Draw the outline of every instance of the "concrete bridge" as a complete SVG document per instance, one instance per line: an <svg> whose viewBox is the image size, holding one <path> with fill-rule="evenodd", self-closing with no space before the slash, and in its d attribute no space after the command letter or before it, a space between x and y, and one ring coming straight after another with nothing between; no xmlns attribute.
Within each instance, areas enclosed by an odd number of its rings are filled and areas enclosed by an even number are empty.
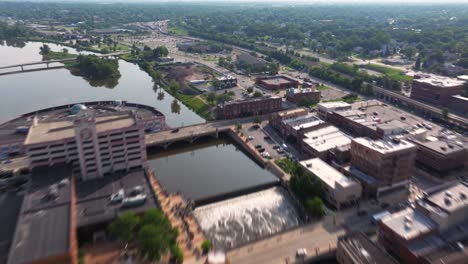
<svg viewBox="0 0 468 264"><path fill-rule="evenodd" d="M428 116L440 119L444 119L442 109L426 104L410 98L401 94L380 88L374 86L374 93L379 99L395 104L401 104L406 106L409 108ZM454 114L449 113L447 117L447 121L458 126L468 129L468 119Z"/></svg>
<svg viewBox="0 0 468 264"><path fill-rule="evenodd" d="M235 130L237 124L243 125L254 122L255 117L248 117L244 118L229 120L223 120L210 122L182 127L179 127L177 132L174 131L174 129L161 131L153 133L148 133L145 135L146 147L159 146L165 148L169 147L173 143L181 141L192 143L201 137L210 136L217 138L219 134L225 132L229 132L230 129ZM263 116L258 116L262 120L268 120L268 114Z"/></svg>
<svg viewBox="0 0 468 264"><path fill-rule="evenodd" d="M42 61L30 62L20 64L16 64L4 66L0 66L0 70L12 69L14 70L10 71L0 72L0 76L3 75L13 74L20 73L36 71L63 68L63 65L58 65L50 66L50 64L61 63L76 61L77 57L73 58L60 59L50 60L46 60ZM97 54L96 57L109 57L120 56L129 52L113 52L115 53L101 54ZM46 65L46 67L36 68L25 68L28 66L35 66L38 65Z"/></svg>

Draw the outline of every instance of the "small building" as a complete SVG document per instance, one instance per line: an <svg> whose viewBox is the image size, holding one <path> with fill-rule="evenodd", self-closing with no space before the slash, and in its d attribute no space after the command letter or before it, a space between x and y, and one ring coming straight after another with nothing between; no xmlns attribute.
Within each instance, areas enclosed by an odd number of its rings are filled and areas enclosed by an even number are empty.
<svg viewBox="0 0 468 264"><path fill-rule="evenodd" d="M329 161L331 152L336 148L345 146L351 144L351 138L339 130L337 127L329 125L304 134L304 138L301 143L301 148L302 152L310 157L318 157L324 160Z"/></svg>
<svg viewBox="0 0 468 264"><path fill-rule="evenodd" d="M461 94L463 90L465 82L457 79L431 74L418 74L414 76L414 78L410 98L424 102L434 105L441 106L449 106L452 96Z"/></svg>
<svg viewBox="0 0 468 264"><path fill-rule="evenodd" d="M244 100L239 100L222 103L217 105L217 119L228 119L258 115L262 115L282 110L282 99L277 96L265 96L263 97L255 98L251 98Z"/></svg>
<svg viewBox="0 0 468 264"><path fill-rule="evenodd" d="M299 102L299 104L304 102L308 104L314 104L320 102L321 98L321 92L312 88L288 88L286 92L286 99L291 102L298 104Z"/></svg>
<svg viewBox="0 0 468 264"><path fill-rule="evenodd" d="M260 77L256 79L256 84L266 89L271 90L278 90L290 88L295 88L299 87L300 83L300 81L291 77L283 75L275 75L277 76L272 76Z"/></svg>
<svg viewBox="0 0 468 264"><path fill-rule="evenodd" d="M360 183L352 179L345 176L322 160L318 158L304 160L299 162L302 168L306 171L319 179L324 185L326 189L327 201L339 208L344 205L348 205L353 203L360 199L362 190Z"/></svg>
<svg viewBox="0 0 468 264"><path fill-rule="evenodd" d="M233 76L229 75L224 75L220 77L216 77L216 78L220 84L219 87L214 87L217 89L222 89L231 88L237 86L237 78Z"/></svg>
<svg viewBox="0 0 468 264"><path fill-rule="evenodd" d="M382 248L378 246L375 242L371 241L364 233L360 232L352 232L338 238L338 242L336 254L336 258L339 264L359 264L368 263L391 264L396 264L400 263L397 261Z"/></svg>

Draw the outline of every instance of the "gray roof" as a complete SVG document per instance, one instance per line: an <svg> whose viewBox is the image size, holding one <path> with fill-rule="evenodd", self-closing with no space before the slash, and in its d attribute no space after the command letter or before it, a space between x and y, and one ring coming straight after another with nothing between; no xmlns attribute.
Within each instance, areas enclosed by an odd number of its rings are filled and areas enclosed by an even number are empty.
<svg viewBox="0 0 468 264"><path fill-rule="evenodd" d="M70 251L71 211L70 186L69 182L60 186L56 199L48 198L49 189L52 184L57 184L63 180L70 180L70 169L64 166L55 166L57 167L40 169L33 172L30 188L25 195L16 228L8 259L9 264L29 262L29 261L65 253Z"/></svg>

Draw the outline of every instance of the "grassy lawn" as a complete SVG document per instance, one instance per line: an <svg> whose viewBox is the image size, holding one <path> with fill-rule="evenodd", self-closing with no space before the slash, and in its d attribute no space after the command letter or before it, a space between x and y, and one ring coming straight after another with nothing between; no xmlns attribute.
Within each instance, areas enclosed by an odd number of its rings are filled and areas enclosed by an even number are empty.
<svg viewBox="0 0 468 264"><path fill-rule="evenodd" d="M168 28L168 31L173 34L178 35L188 35L188 33L185 29L177 27L170 27L172 28Z"/></svg>
<svg viewBox="0 0 468 264"><path fill-rule="evenodd" d="M368 65L363 65L363 67L382 73L394 80L401 81L412 81L413 77L405 75L404 72L400 71L400 70L382 66L381 65L371 64L366 64Z"/></svg>
<svg viewBox="0 0 468 264"><path fill-rule="evenodd" d="M76 54L72 54L63 52L57 52L51 51L46 54L43 54L43 59L46 60L54 60L61 59L76 58L77 56Z"/></svg>
<svg viewBox="0 0 468 264"><path fill-rule="evenodd" d="M209 105L203 101L200 97L191 95L186 95L179 93L178 93L174 96L178 99L185 105L192 110L202 117L207 120L212 120L210 109Z"/></svg>
<svg viewBox="0 0 468 264"><path fill-rule="evenodd" d="M276 160L275 162L282 170L289 174L291 174L296 170L298 166L297 163L296 163L290 159L286 158L282 158L284 159Z"/></svg>
<svg viewBox="0 0 468 264"><path fill-rule="evenodd" d="M322 85L316 87L317 90L321 90L320 91L329 89L331 87L326 86L322 84Z"/></svg>
<svg viewBox="0 0 468 264"><path fill-rule="evenodd" d="M347 95L349 96L345 96L341 98L329 100L325 100L324 102L337 102L341 101L351 104L359 100L359 97L355 95Z"/></svg>

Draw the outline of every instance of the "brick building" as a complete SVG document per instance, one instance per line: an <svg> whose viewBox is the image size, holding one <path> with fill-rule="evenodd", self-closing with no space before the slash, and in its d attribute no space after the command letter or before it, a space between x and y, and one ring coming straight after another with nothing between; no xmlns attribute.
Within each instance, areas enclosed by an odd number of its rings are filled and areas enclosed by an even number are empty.
<svg viewBox="0 0 468 264"><path fill-rule="evenodd" d="M464 81L459 80L447 77L430 74L420 74L414 76L410 98L434 105L443 106L448 106L452 100L452 96L461 94L464 86Z"/></svg>
<svg viewBox="0 0 468 264"><path fill-rule="evenodd" d="M266 114L271 113L282 110L282 98L275 96L265 96L258 98L250 98L245 100L235 101L226 102L217 106L217 119L228 119Z"/></svg>
<svg viewBox="0 0 468 264"><path fill-rule="evenodd" d="M449 140L441 138L437 140L423 141L414 139L410 139L418 148L416 159L416 162L424 167L442 174L458 168L462 168L468 164L468 143L462 141L464 138Z"/></svg>
<svg viewBox="0 0 468 264"><path fill-rule="evenodd" d="M300 86L301 82L298 80L288 76L282 75L278 75L274 76L260 77L256 79L256 84L266 89L271 90L277 90L291 88L296 88Z"/></svg>
<svg viewBox="0 0 468 264"><path fill-rule="evenodd" d="M404 140L374 141L367 138L354 138L351 144L351 167L356 171L355 176L361 180L367 189L367 193L371 194L375 193L379 194L385 188L399 187L401 185L406 185L410 178L416 154L417 148L414 144Z"/></svg>
<svg viewBox="0 0 468 264"><path fill-rule="evenodd" d="M320 102L321 98L321 92L318 90L313 89L315 88L289 88L286 92L286 99L291 102L296 103L296 104L304 102L308 104L314 104Z"/></svg>
<svg viewBox="0 0 468 264"><path fill-rule="evenodd" d="M468 98L460 95L455 95L454 97L453 95L449 106L449 110L454 113L460 115L467 117L468 117Z"/></svg>
<svg viewBox="0 0 468 264"><path fill-rule="evenodd" d="M328 125L327 123L317 117L316 113L310 113L306 109L298 108L299 109L290 110L276 113L270 116L270 123L273 127L279 131L284 138L292 137L299 142L303 138L305 133L315 130Z"/></svg>

